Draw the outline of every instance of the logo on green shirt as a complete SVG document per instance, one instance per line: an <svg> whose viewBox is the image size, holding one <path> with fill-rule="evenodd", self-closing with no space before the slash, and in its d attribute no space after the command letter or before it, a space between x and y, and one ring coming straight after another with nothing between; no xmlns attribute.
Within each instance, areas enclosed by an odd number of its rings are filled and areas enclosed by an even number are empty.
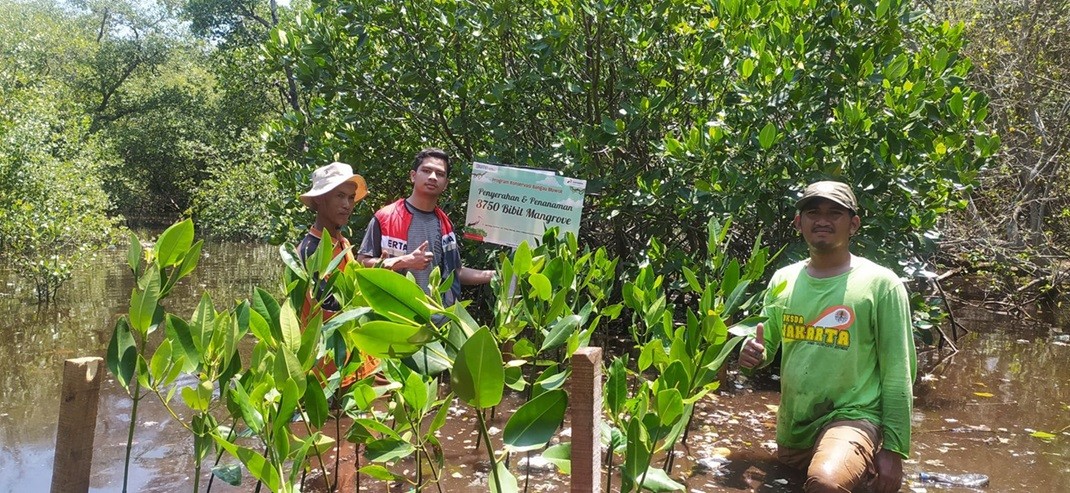
<svg viewBox="0 0 1070 493"><path fill-rule="evenodd" d="M784 314L782 318L783 336L784 342L807 342L845 350L850 347L850 334L849 329L855 321L855 314L849 306L837 305L824 310L813 322L806 323L801 315L791 314Z"/></svg>

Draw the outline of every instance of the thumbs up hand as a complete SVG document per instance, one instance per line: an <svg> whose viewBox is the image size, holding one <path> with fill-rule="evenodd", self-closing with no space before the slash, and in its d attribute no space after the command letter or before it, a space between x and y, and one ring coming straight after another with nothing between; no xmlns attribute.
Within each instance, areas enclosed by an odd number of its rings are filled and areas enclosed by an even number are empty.
<svg viewBox="0 0 1070 493"><path fill-rule="evenodd" d="M434 255L432 251L430 250L428 241L424 241L412 252L408 255L409 259L407 263L407 268L411 270L421 270L427 268L432 263Z"/></svg>
<svg viewBox="0 0 1070 493"><path fill-rule="evenodd" d="M764 335L764 324L759 323L756 328L756 332L755 337L745 340L738 359L739 365L744 368L753 368L764 362L766 353Z"/></svg>

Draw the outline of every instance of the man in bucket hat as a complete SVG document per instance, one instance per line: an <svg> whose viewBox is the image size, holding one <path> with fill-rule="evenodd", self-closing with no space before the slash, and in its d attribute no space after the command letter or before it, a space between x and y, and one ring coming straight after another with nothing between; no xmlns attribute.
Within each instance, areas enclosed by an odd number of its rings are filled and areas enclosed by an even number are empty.
<svg viewBox="0 0 1070 493"><path fill-rule="evenodd" d="M850 253L850 239L860 228L857 202L848 184L822 180L807 186L797 203L794 224L808 246L809 258L777 270L770 282L763 313L768 318L744 344L738 357L741 368L766 366L781 349L781 402L777 417L778 459L808 474L804 487L806 492L848 492L867 480L877 493L900 491L903 478L902 460L909 455L912 403L912 384L917 367L906 288L892 271Z"/></svg>
<svg viewBox="0 0 1070 493"><path fill-rule="evenodd" d="M310 190L299 197L302 202L316 213L315 221L296 249L302 262L317 251L324 230L328 232L332 242L334 256L346 252L337 269L341 272L354 258L350 242L341 232L341 228L347 224L356 204L367 195L366 181L358 174L354 174L350 165L338 161L314 170L311 177L312 185ZM308 321L316 304L322 302L321 307L324 322L341 309L339 302L326 291L324 281L320 280L316 286L311 287L302 308L301 317L303 323ZM374 372L378 364L377 360L365 354L363 364L359 371L342 382L343 387ZM333 360L329 358L319 369L324 379L336 371Z"/></svg>
<svg viewBox="0 0 1070 493"><path fill-rule="evenodd" d="M346 262L353 260L349 242L340 232L341 227L347 224L355 205L367 195L367 186L362 176L354 174L350 165L338 161L314 170L311 177L312 185L310 190L299 197L302 202L316 213L315 221L298 247L298 253L302 260L314 253L319 244L324 230L329 232L337 254L344 250L349 251L339 270L343 269ZM324 301L324 307L336 311L340 308L332 297Z"/></svg>

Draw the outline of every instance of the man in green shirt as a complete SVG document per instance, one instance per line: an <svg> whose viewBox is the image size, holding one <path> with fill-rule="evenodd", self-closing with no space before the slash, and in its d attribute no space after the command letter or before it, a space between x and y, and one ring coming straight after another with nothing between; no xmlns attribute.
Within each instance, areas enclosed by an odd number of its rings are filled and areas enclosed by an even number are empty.
<svg viewBox="0 0 1070 493"><path fill-rule="evenodd" d="M743 346L739 358L740 367L755 368L769 363L778 349L782 349L781 401L777 421L778 459L807 473L806 492L848 492L866 480L878 493L899 491L903 478L902 460L909 455L913 385L916 369L908 296L903 284L893 272L866 259L850 254L850 238L860 227L856 198L847 184L825 180L808 185L798 203L794 225L809 247L809 258L778 270L771 279L763 313L769 318Z"/></svg>

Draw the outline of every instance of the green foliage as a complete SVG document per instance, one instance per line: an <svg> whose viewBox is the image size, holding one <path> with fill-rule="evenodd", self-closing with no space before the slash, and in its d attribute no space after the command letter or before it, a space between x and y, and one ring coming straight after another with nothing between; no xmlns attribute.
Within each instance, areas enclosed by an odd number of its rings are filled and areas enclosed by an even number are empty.
<svg viewBox="0 0 1070 493"><path fill-rule="evenodd" d="M0 168L21 176L0 186L0 258L15 268L22 278L33 285L39 302L54 300L62 283L70 278L72 269L86 257L114 242L119 232L118 221L108 216L109 201L103 192L100 181L91 171L99 168L89 148L84 156L69 158L44 155L23 155L11 160L4 159L3 155L7 149L0 149Z"/></svg>
<svg viewBox="0 0 1070 493"><path fill-rule="evenodd" d="M503 254L500 258L500 281L493 285L497 301L494 306L494 335L499 342L512 342L514 358L535 372L535 361L545 358L560 360L588 344L595 330L605 322L616 319L620 312L621 305L608 305L615 283L616 259L610 257L604 247L596 250L580 249L574 234L559 239L557 229L550 229L544 234L540 245L532 249L525 241L519 245L510 259ZM512 381L520 379L520 366L516 366Z"/></svg>
<svg viewBox="0 0 1070 493"><path fill-rule="evenodd" d="M503 440L507 448L512 452L522 452L546 447L549 442L563 422L567 408L568 394L562 389L555 389L541 394L519 407L509 419L503 431Z"/></svg>
<svg viewBox="0 0 1070 493"><path fill-rule="evenodd" d="M45 2L4 2L0 11L0 56L6 69L0 82L0 199L0 254L36 286L39 300L51 299L80 257L110 243L118 220L110 217L116 210L139 222L183 215L197 196L197 217L216 227L218 236L263 238L271 224L263 204L275 200L269 174L257 170L260 145L251 135L268 110L270 99L238 84L237 67L253 70L253 64L227 64L218 79L211 69L212 52L182 29L167 2L115 2L81 1L64 8ZM243 101L257 101L237 112Z"/></svg>
<svg viewBox="0 0 1070 493"><path fill-rule="evenodd" d="M304 149L303 141L299 138L284 142L275 142L277 154L264 154L263 144L248 137L259 132L259 126L269 119L278 120L286 110L304 116L304 101L289 69L274 63L265 64L261 44L268 41L271 30L281 23L294 23L294 12L307 6L307 2L296 0L283 7L274 1L190 0L183 5L183 18L190 21L191 32L215 46L209 63L217 85L218 100L214 107L214 118L226 131L224 135L241 134L250 145L228 150L225 145L215 145L227 155L217 166L211 166L213 176L203 184L193 205L199 218L212 229L211 234L229 238L265 238L269 236L281 243L290 240L306 224L304 207L294 200L296 189L306 184L294 180L289 160Z"/></svg>
<svg viewBox="0 0 1070 493"><path fill-rule="evenodd" d="M61 42L65 30L77 28L56 14L54 8L46 5L4 2L0 3L0 63L6 68L0 79L0 250L0 259L14 267L21 277L34 286L39 302L53 300L63 282L70 277L71 269L87 256L114 241L118 221L107 216L112 205L102 189L101 170L118 160L105 141L91 134L88 121L83 118L68 88L54 77L40 77L44 73L72 69L63 58L56 59L56 53L78 53L79 45Z"/></svg>
<svg viewBox="0 0 1070 493"><path fill-rule="evenodd" d="M260 44L268 39L268 32L275 22L291 22L294 9L304 5L301 1L290 2L289 6L270 11L275 1L236 2L228 0L192 0L184 4L182 17L191 21L190 27L194 35L211 43L215 48L204 61L211 73L215 97L206 110L212 123L209 161L201 164L201 180L193 193L191 207L198 224L211 236L232 239L267 239L280 229L286 232L281 238L290 239L301 229L294 222L304 225L307 221L303 206L296 202L285 215L275 214L283 205L294 201L291 189L277 182L291 183L278 156L265 152L259 126L271 119L276 119L287 110L298 111L297 92L291 90L285 72L264 64Z"/></svg>
<svg viewBox="0 0 1070 493"><path fill-rule="evenodd" d="M935 2L931 7L952 22L962 22L963 36L969 40L962 52L976 67L968 76L972 85L991 99L991 121L1003 143L993 165L985 169L975 192L970 197L970 207L947 222L943 232L952 240L943 249L954 257L940 259L949 264L979 269L990 276L985 298L1005 297L1002 301L1018 306L1032 303L1060 285L1058 271L1050 262L1051 255L1066 257L1064 246L1070 238L1070 144L1070 94L1065 83L1070 75L1070 61L1065 48L1070 31L1070 10L1065 2L1024 1L1003 6L970 0ZM1049 276L1050 282L1034 282Z"/></svg>
<svg viewBox="0 0 1070 493"><path fill-rule="evenodd" d="M244 335L246 329L239 327L236 318L217 314L206 294L190 323L166 314L161 303L180 279L187 276L195 269L200 256L202 241L193 242L194 229L190 220L173 225L162 233L150 250L144 252L137 237L132 235L127 261L137 282L131 293L128 313L117 320L107 351L107 366L124 390L131 396L133 403L127 441L123 483L126 488L139 403L146 390L155 393L166 406L179 389L174 383L181 373L196 373L198 385L181 389L182 400L194 413L189 422L182 425L193 432L196 474L194 484L196 491L202 461L212 449L211 436L217 426L210 409L215 382L229 378L230 363L236 356L236 341ZM150 357L147 351L149 335L166 325L166 337Z"/></svg>
<svg viewBox="0 0 1070 493"><path fill-rule="evenodd" d="M264 170L272 168L270 158L257 151L258 142L252 137L244 137L224 149L213 166L209 168L208 175L194 191L190 206L197 224L208 235L216 238L257 240L269 238L275 219L270 213L269 204L284 202L287 198L277 184L271 172Z"/></svg>
<svg viewBox="0 0 1070 493"><path fill-rule="evenodd" d="M50 73L40 73L42 77L55 78L68 89L89 123L88 131L106 139L120 157L100 171L105 186L116 206L123 213L148 217L165 214L173 218L184 209L189 193L199 180L197 164L205 159L205 103L211 85L199 57L203 57L200 46L175 21L175 13L170 3L159 1L142 2L83 0L71 4L58 18L73 28L64 36L80 50L68 63L67 70L59 77Z"/></svg>
<svg viewBox="0 0 1070 493"><path fill-rule="evenodd" d="M533 397L509 418L503 434L505 450L492 449L486 415L503 400L507 369L495 336L507 329L478 327L460 304L442 308L437 289L438 275L432 275L432 296L425 295L411 280L389 270L363 267L355 261L338 270L343 255L334 255L330 237L325 235L318 249L303 262L283 247L286 292L279 298L257 287L251 301L239 301L228 309L218 310L206 293L189 318L165 311L163 304L173 287L196 268L201 243L194 240L194 225L189 219L168 228L147 251L133 235L126 259L138 281L131 294L129 312L117 321L107 355L109 369L134 401L129 438L132 444L138 401L151 392L192 435L197 478L205 458L226 452L242 463L243 470L275 491L292 491L299 486L301 472L335 443L319 431L328 421L348 415L354 421L344 438L361 445L370 464L360 471L379 480L407 481L418 489L438 481L446 459L437 434L445 424L454 395L475 411L492 472L491 491L517 491L517 479L509 469L508 455L546 447L563 422L567 408L567 394L562 388L568 367L522 362L512 367L543 368L527 387ZM538 333L545 352L580 343L579 332L595 330L599 316L615 316L620 310L600 308L611 285L602 273L612 272L614 263L602 250L577 256L576 238L555 239L552 231L534 251L525 247L505 263L525 268L518 282L527 282L533 274L542 276L555 295L547 296L538 288L523 291L529 300L500 321L509 325L522 321ZM430 351L450 372L451 393L441 399L438 379L401 359L419 350ZM376 386L372 377L347 383L367 356L380 357L387 386ZM326 319L319 303L300 309L322 283L343 308ZM398 469L413 455L420 464L414 480ZM241 471L215 467L228 483L240 482ZM237 342L248 335L253 343L251 354L240 356ZM148 346L149 335L163 327L164 336L155 350ZM174 406L177 395L193 415L181 419ZM524 309L545 313L552 303L553 318L522 316ZM301 432L288 425L296 414L306 426ZM588 329L580 329L591 313L599 313ZM390 407L372 405L381 396L389 400ZM583 304L583 317L571 312L576 304ZM324 362L336 362L337 369L328 370ZM235 424L221 427L224 416Z"/></svg>
<svg viewBox="0 0 1070 493"><path fill-rule="evenodd" d="M46 184L54 177L84 181L86 217L70 214L71 224L85 223L84 230L107 231L100 219L91 216L117 211L138 224L165 225L176 217L193 214L218 237L263 238L272 226L264 204L282 200L271 180L271 160L264 158L258 131L263 121L281 114L283 106L272 95L275 83L262 68L256 44L214 46L192 34L178 16L196 6L194 2L181 10L171 1L146 2L79 0L58 7L53 2L4 0L0 5L0 56L6 71L0 78L0 98L5 108L0 117L0 135L13 134L0 151L0 159L14 161L0 169L0 190L26 188L27 171ZM31 202L32 207L9 207L22 210L20 217L0 220L7 230L27 230L28 215L47 208ZM53 156L51 161L11 148L24 146L14 136L25 132L40 149L33 152ZM67 258L37 270L62 279ZM94 249L94 242L84 239L87 249ZM71 188L61 181L57 186Z"/></svg>
<svg viewBox="0 0 1070 493"><path fill-rule="evenodd" d="M203 0L188 0L184 7L184 17L190 21L192 31L198 35L217 42L221 41L232 47L258 43L264 39L271 26L270 22L273 14L267 1Z"/></svg>
<svg viewBox="0 0 1070 493"><path fill-rule="evenodd" d="M472 335L460 349L451 376L451 385L458 397L480 411L500 404L504 388L504 367L500 350L490 331L484 328Z"/></svg>
<svg viewBox="0 0 1070 493"><path fill-rule="evenodd" d="M673 467L673 450L690 425L694 404L720 385L718 373L743 337L729 332L729 323L751 324L762 320L755 312L764 292L759 282L771 259L768 249L756 241L745 263L727 256L731 220L722 223L711 219L707 225L706 254L683 260L684 285L679 287L681 307L667 300L668 287L653 264L663 261L663 248L651 237L651 265L644 266L631 282L626 282L621 290L624 303L632 312L631 336L638 358L630 367L626 357L614 358L608 369L604 392L604 407L611 423L610 434L625 437L624 443L611 444L608 463L612 466L613 454L625 455L620 469L622 490L678 491L684 488L665 473ZM651 465L655 453L667 452L664 469ZM683 311L686 318L684 324L677 321ZM634 379L633 391L629 393L629 379Z"/></svg>
<svg viewBox="0 0 1070 493"><path fill-rule="evenodd" d="M268 109L257 104L237 111L235 100L244 101L245 95L235 95L236 90L223 85L234 80L232 75L224 79L217 76L213 64L219 57L201 53L204 47L195 40L185 39L186 44L170 47L167 60L154 69L155 77L133 78L125 83L126 103L133 106L101 126L100 131L112 142L123 159L106 170L108 191L115 198L119 210L137 214L139 219L151 223L181 215L191 208L198 220L213 228L205 230L218 237L262 238L272 219L264 212L264 203L278 199L269 172L265 173L256 130Z"/></svg>
<svg viewBox="0 0 1070 493"><path fill-rule="evenodd" d="M310 164L335 159L351 162L377 178L370 201L377 204L404 193L407 156L429 143L447 147L460 158L446 204L463 205L466 163L475 159L548 168L589 181L583 241L607 246L628 264L645 260L648 232L655 231L673 259L683 259L704 247L706 219L732 213L741 232L732 238L730 252L745 254L763 229L766 244L781 245L796 241L790 226L794 196L805 182L823 178L845 179L859 192L864 221L859 251L890 267L929 247L938 217L961 204L959 194L974 183L978 170L999 144L984 127L988 100L964 84L971 64L959 55L963 43L961 26L937 25L899 0L875 3L730 0L711 2L556 1L479 3L422 1L404 5L382 0L320 1L301 14L301 21L275 29L265 50L278 65L290 68L310 98L307 114L290 114L271 125L275 149L285 149L297 139L309 147L291 170L294 182L279 182L295 194ZM679 270L669 261L662 271L676 287Z"/></svg>
<svg viewBox="0 0 1070 493"><path fill-rule="evenodd" d="M188 320L165 311L162 303L176 283L196 269L202 242L195 241L192 221L186 220L165 230L144 257L137 238L133 236L128 261L138 281L131 295L129 313L118 321L108 351L108 367L134 400L129 437L127 467L139 402L145 390L152 393L193 436L193 453L195 460L194 491L198 491L202 461L216 450L224 450L242 462L248 472L274 491L292 491L299 484L308 454L320 454L332 444L319 433L296 436L288 426L295 412L302 412L322 426L327 404L318 381L307 373L324 352L315 318L310 329L302 335L294 306L288 300L281 304L259 289L253 303L241 302L226 311L217 311L207 293ZM234 436L215 420L222 411L243 422L260 441L264 454L234 442ZM238 341L251 331L258 339L250 361L244 363L238 353ZM147 343L150 333L166 326L163 341L150 353ZM178 417L172 401L176 394L193 415L187 421ZM190 374L194 383L179 385L175 383L181 374ZM229 482L235 482L234 471L226 471Z"/></svg>
<svg viewBox="0 0 1070 493"><path fill-rule="evenodd" d="M151 392L193 436L196 491L203 460L213 453L228 453L240 461L246 471L273 491L296 491L313 455L323 464L323 453L336 444L319 431L329 419L337 419L344 413L356 418L347 438L364 443L370 460L390 465L417 452L441 470L442 451L433 433L443 426L451 397L438 399L438 381L400 365L398 359L434 340L449 342L446 331L431 324L432 314L460 320L456 312L444 310L436 299L427 298L410 280L387 270L361 268L356 262L338 271L342 255L336 257L328 234L317 251L302 264L285 248L287 291L280 300L262 289L255 289L252 301L242 301L220 312L206 294L189 319L165 311L162 303L176 283L196 269L201 243L194 240L193 221L187 220L169 227L146 252L134 236L126 259L138 281L131 294L129 312L117 321L108 352L108 367L134 401L129 439L132 444L138 401ZM356 372L365 354L381 357L394 384L387 388L372 388L370 377L341 388L340 384ZM325 313L315 304L299 319L301 308L321 279L329 279L330 292L339 298L344 310L323 323ZM220 426L216 417L226 415L260 443L252 447L235 436L233 428ZM390 415L373 410L372 401L389 390L398 405ZM495 393L486 368L477 371L475 387L481 397ZM254 339L251 355L244 359L238 352L238 341L248 334ZM163 339L152 352L147 343L150 333L165 327ZM193 415L183 420L173 406L176 394ZM484 357L482 350L458 358L459 367ZM289 426L294 415L300 415L306 427L301 433ZM237 471L221 470L230 484L241 480ZM368 473L393 478L386 466ZM397 431L383 424L388 417L394 417ZM194 383L175 384L183 373ZM327 371L326 361L338 362L338 369ZM434 418L425 434L423 422L433 414ZM502 380L499 375L497 395L500 401ZM341 406L329 406L328 395ZM356 362L346 364L351 350ZM496 366L501 373L500 352Z"/></svg>

